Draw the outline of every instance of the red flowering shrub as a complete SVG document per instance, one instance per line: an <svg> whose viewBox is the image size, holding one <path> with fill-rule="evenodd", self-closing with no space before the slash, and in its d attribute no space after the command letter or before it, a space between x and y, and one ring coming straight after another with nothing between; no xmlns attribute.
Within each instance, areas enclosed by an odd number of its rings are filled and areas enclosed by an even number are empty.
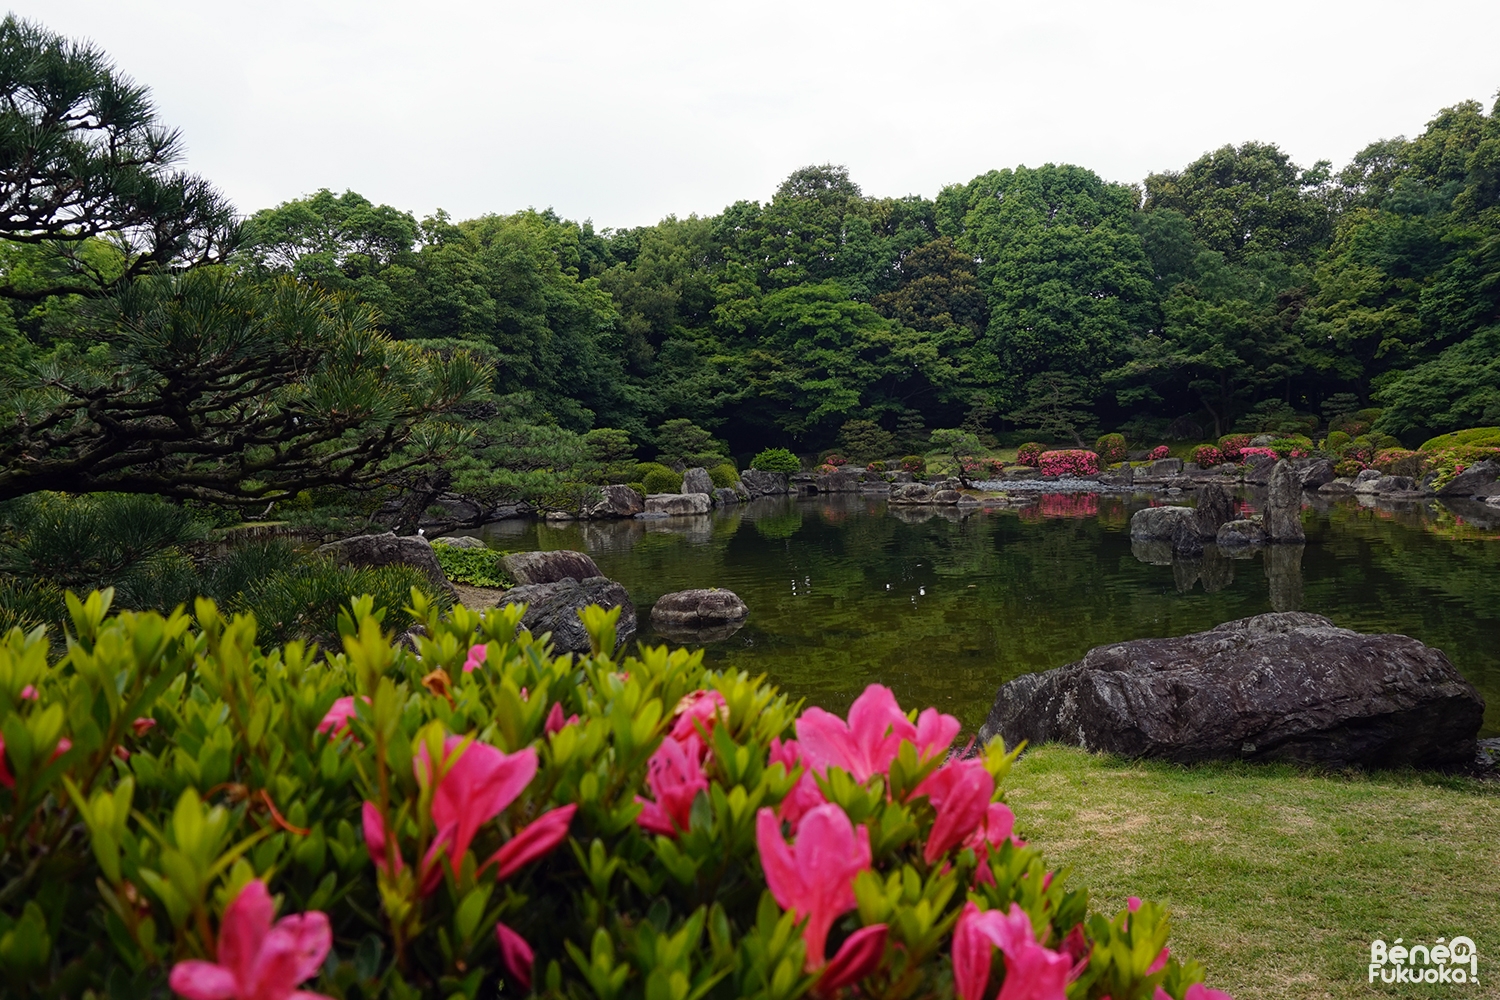
<svg viewBox="0 0 1500 1000"><path fill-rule="evenodd" d="M1378 451L1375 456L1373 466L1385 474L1416 478L1422 476L1425 455L1417 451L1396 448Z"/></svg>
<svg viewBox="0 0 1500 1000"><path fill-rule="evenodd" d="M1224 461L1237 463L1242 460L1241 455L1242 449L1248 446L1252 436L1248 434L1226 434L1219 439L1218 446Z"/></svg>
<svg viewBox="0 0 1500 1000"><path fill-rule="evenodd" d="M868 463L865 471L870 472L882 472L886 471L885 464L879 461L873 461Z"/></svg>
<svg viewBox="0 0 1500 1000"><path fill-rule="evenodd" d="M902 458L900 464L902 471L917 475L922 474L926 472L926 461L924 457L915 455L910 455Z"/></svg>
<svg viewBox="0 0 1500 1000"><path fill-rule="evenodd" d="M1158 445L1150 451L1148 458L1153 461L1159 461L1170 457L1170 448L1165 445Z"/></svg>
<svg viewBox="0 0 1500 1000"><path fill-rule="evenodd" d="M1199 1000L1201 970L1167 952L1167 913L1135 899L1115 914L1089 914L1088 895L1017 836L1004 782L1017 752L996 741L973 757L949 756L961 724L932 708L908 717L889 690L872 684L843 718L795 702L744 672L707 670L701 653L657 647L615 659L617 610L580 612L593 652L558 656L520 627L522 606L441 613L414 590L417 637L394 644L370 598L357 598L339 619L339 651L257 647L254 621L198 600L194 614L109 613L110 592L69 600L72 621L65 655L56 655L42 629L0 636L0 811L7 837L0 877L12 889L2 962L40 996L180 996L195 1000L360 997L376 1000L544 995L550 998L936 998L1049 997Z"/></svg>
<svg viewBox="0 0 1500 1000"><path fill-rule="evenodd" d="M847 464L847 459L837 454L831 454L823 458L823 464L834 466L836 468L841 467Z"/></svg>
<svg viewBox="0 0 1500 1000"><path fill-rule="evenodd" d="M1223 463L1225 457L1215 445L1203 444L1194 448L1191 454L1192 461L1202 468L1210 468Z"/></svg>
<svg viewBox="0 0 1500 1000"><path fill-rule="evenodd" d="M1254 446L1246 446L1240 450L1241 463L1248 463L1253 459L1259 457L1265 457L1273 459L1280 458L1274 449L1268 447Z"/></svg>
<svg viewBox="0 0 1500 1000"><path fill-rule="evenodd" d="M999 478L1003 470L1005 464L1002 460L995 458L985 458L963 457L961 461L961 467L965 476L971 479L992 480Z"/></svg>
<svg viewBox="0 0 1500 1000"><path fill-rule="evenodd" d="M815 472L819 475L828 475L839 471L839 467L831 463L826 462L816 467Z"/></svg>
<svg viewBox="0 0 1500 1000"><path fill-rule="evenodd" d="M1021 444L1017 451L1017 463L1023 466L1038 467L1040 463L1040 457L1044 450L1044 446L1035 442L1029 442Z"/></svg>
<svg viewBox="0 0 1500 1000"><path fill-rule="evenodd" d="M1100 470L1099 456L1091 451L1071 449L1042 452L1038 459L1038 466L1044 475L1060 476L1087 477L1097 475Z"/></svg>
<svg viewBox="0 0 1500 1000"><path fill-rule="evenodd" d="M1104 465L1113 465L1124 461L1127 454L1127 443L1123 435L1116 433L1102 435L1096 442L1095 451Z"/></svg>
<svg viewBox="0 0 1500 1000"><path fill-rule="evenodd" d="M1338 461L1334 466L1335 476L1346 478L1353 478L1366 468L1364 464L1353 458L1346 458Z"/></svg>

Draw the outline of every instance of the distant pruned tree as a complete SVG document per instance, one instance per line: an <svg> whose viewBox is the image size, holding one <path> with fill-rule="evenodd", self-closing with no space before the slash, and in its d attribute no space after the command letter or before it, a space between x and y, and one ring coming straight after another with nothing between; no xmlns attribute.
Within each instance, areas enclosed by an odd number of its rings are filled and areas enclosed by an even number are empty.
<svg viewBox="0 0 1500 1000"><path fill-rule="evenodd" d="M1077 376L1050 370L1032 378L1025 384L1025 404L1006 415L1022 433L1040 435L1050 441L1071 439L1078 448L1085 448L1083 433L1092 419L1088 408L1091 402L1086 392L1084 381Z"/></svg>
<svg viewBox="0 0 1500 1000"><path fill-rule="evenodd" d="M152 268L191 265L218 260L234 245L238 230L229 201L203 178L174 168L183 155L180 134L160 124L147 89L117 72L107 57L91 44L72 41L12 15L0 20L0 240L37 246L47 251L19 276L12 268L0 273L0 296L33 301L61 293L100 294ZM113 255L85 252L102 239L115 249Z"/></svg>

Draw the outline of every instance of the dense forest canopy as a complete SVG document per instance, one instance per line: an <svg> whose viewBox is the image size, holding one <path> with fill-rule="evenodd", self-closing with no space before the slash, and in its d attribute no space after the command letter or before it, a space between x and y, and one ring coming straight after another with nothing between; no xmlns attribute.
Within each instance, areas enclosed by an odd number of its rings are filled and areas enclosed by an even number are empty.
<svg viewBox="0 0 1500 1000"><path fill-rule="evenodd" d="M1383 430L1411 440L1500 418L1500 119L1474 101L1442 110L1419 137L1374 142L1336 174L1327 161L1300 167L1272 143L1224 146L1177 170L1152 174L1139 186L1106 182L1084 167L1053 164L992 171L929 197L868 197L840 165L810 166L793 172L768 202L738 201L713 217L667 218L655 226L613 230L534 211L455 222L441 213L423 220L352 193L322 192L251 215L239 264L264 275L286 273L354 296L378 309L392 335L436 347L464 345L497 363L497 393L524 394L527 419L577 432L611 426L650 446L664 421L684 418L716 432L737 455L776 445L808 452L833 445L848 420L874 420L884 429L966 426L986 435L1026 430L1027 416L1060 388L1082 401L1092 429L1122 429L1134 439L1293 429L1374 404L1384 406Z"/></svg>

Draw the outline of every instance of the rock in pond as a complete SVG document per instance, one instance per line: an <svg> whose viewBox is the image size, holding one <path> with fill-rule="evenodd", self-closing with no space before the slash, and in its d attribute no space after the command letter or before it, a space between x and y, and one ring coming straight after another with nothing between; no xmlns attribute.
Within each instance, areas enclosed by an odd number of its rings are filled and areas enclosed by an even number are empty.
<svg viewBox="0 0 1500 1000"><path fill-rule="evenodd" d="M733 488L722 487L713 489L711 496L715 504L719 506L726 506L736 504L740 502L740 497Z"/></svg>
<svg viewBox="0 0 1500 1000"><path fill-rule="evenodd" d="M1201 552L1202 542L1198 533L1196 512L1194 508L1183 506L1144 507L1133 515L1130 524L1130 536L1132 541L1162 541L1168 543L1174 551L1190 554Z"/></svg>
<svg viewBox="0 0 1500 1000"><path fill-rule="evenodd" d="M580 580L570 578L556 582L519 586L505 593L500 600L500 606L517 603L528 605L521 624L535 635L551 632L553 644L559 652L585 653L591 649L590 639L577 613L592 604L607 609L618 606L622 610L617 625L617 648L633 639L637 626L635 609L623 586L601 575Z"/></svg>
<svg viewBox="0 0 1500 1000"><path fill-rule="evenodd" d="M628 485L608 485L601 488L601 500L583 507L583 516L589 519L612 518L631 518L645 510L644 496Z"/></svg>
<svg viewBox="0 0 1500 1000"><path fill-rule="evenodd" d="M706 469L699 467L686 469L683 475L683 482L680 494L699 494L712 495L714 487L710 476Z"/></svg>
<svg viewBox="0 0 1500 1000"><path fill-rule="evenodd" d="M511 578L519 585L549 584L568 579L577 581L602 576L601 571L591 558L582 552L567 550L541 551L512 553L502 558L502 565Z"/></svg>
<svg viewBox="0 0 1500 1000"><path fill-rule="evenodd" d="M314 550L314 554L329 558L339 565L374 568L396 565L406 565L420 570L437 586L451 596L455 593L432 549L431 543L423 535L398 536L392 532L356 536L325 544Z"/></svg>
<svg viewBox="0 0 1500 1000"><path fill-rule="evenodd" d="M781 495L788 493L788 481L785 474L752 469L747 469L740 474L742 484L752 499L764 496Z"/></svg>
<svg viewBox="0 0 1500 1000"><path fill-rule="evenodd" d="M651 619L654 626L693 630L721 626L728 623L744 621L748 614L748 607L733 591L716 588L685 590L664 595L652 606Z"/></svg>
<svg viewBox="0 0 1500 1000"><path fill-rule="evenodd" d="M1266 536L1264 526L1258 521L1245 519L1229 521L1220 527L1215 537L1215 542L1220 548L1234 549L1265 544Z"/></svg>
<svg viewBox="0 0 1500 1000"><path fill-rule="evenodd" d="M1208 483L1198 496L1194 519L1196 531L1201 539L1208 541L1214 540L1221 526L1234 520L1236 515L1233 501L1223 487L1215 483Z"/></svg>
<svg viewBox="0 0 1500 1000"><path fill-rule="evenodd" d="M1329 483L1333 482L1335 478L1334 463L1327 459L1316 459L1301 468L1299 474L1301 483L1304 489L1311 490L1316 490Z"/></svg>
<svg viewBox="0 0 1500 1000"><path fill-rule="evenodd" d="M645 503L645 514L674 515L696 515L709 513L712 505L710 495L703 493L685 493L683 494L654 494L647 497Z"/></svg>
<svg viewBox="0 0 1500 1000"><path fill-rule="evenodd" d="M1500 462L1485 460L1474 464L1457 475L1438 492L1441 497L1481 497L1500 496Z"/></svg>
<svg viewBox="0 0 1500 1000"><path fill-rule="evenodd" d="M1273 613L1225 623L1209 631L1180 637L1138 640L1093 648L1081 661L1050 671L1022 676L1002 686L980 734L980 744L1002 735L1008 744L1062 742L1130 757L1153 757L1186 763L1212 759L1285 760L1336 767L1460 767L1473 760L1485 703L1442 652L1403 635L1363 634L1335 627L1327 618L1307 613Z"/></svg>
<svg viewBox="0 0 1500 1000"><path fill-rule="evenodd" d="M1283 460L1277 462L1271 474L1265 517L1266 530L1269 541L1277 543L1301 543L1305 541L1305 534L1301 520L1302 488L1300 480L1289 464Z"/></svg>
<svg viewBox="0 0 1500 1000"><path fill-rule="evenodd" d="M832 473L820 474L815 478L816 493L835 493L858 492L860 485L858 473L845 471L837 471Z"/></svg>

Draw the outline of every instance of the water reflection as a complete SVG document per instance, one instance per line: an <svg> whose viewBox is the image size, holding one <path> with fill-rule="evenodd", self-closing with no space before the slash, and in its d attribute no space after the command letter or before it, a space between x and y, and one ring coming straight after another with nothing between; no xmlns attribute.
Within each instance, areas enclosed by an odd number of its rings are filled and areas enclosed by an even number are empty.
<svg viewBox="0 0 1500 1000"><path fill-rule="evenodd" d="M605 573L625 585L641 613L642 640L661 641L645 613L661 594L694 587L728 587L747 602L751 617L733 635L673 639L704 647L709 662L765 674L797 696L838 711L873 680L891 685L906 704L936 704L974 725L983 719L999 684L1019 674L1072 662L1095 645L1141 637L1185 634L1269 610L1301 610L1324 614L1346 628L1408 634L1443 649L1488 700L1486 732L1500 734L1500 511L1483 504L1388 504L1312 498L1305 513L1308 544L1226 552L1208 545L1200 558L1174 561L1169 546L1130 542L1127 522L1146 496L1039 497L1020 509L891 505L879 498L850 494L808 498L766 498L701 517L609 522L499 522L479 532L497 549L575 548L589 552ZM1241 559L1262 560L1261 573Z"/></svg>

